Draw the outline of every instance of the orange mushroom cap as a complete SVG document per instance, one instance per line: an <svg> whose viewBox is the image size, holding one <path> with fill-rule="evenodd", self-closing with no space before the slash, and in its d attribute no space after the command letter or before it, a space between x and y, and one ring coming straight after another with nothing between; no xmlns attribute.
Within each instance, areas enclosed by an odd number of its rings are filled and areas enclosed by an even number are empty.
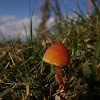
<svg viewBox="0 0 100 100"><path fill-rule="evenodd" d="M53 64L53 65L62 67L62 65L68 66L66 65L68 65L70 61L70 57L69 50L61 43L63 42L55 42L57 43L52 44L46 51L43 57L43 61L47 62L48 63Z"/></svg>

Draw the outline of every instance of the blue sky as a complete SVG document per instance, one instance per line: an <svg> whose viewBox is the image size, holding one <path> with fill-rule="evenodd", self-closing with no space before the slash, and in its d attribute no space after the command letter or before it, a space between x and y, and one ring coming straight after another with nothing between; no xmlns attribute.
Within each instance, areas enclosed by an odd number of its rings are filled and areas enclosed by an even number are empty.
<svg viewBox="0 0 100 100"><path fill-rule="evenodd" d="M7 16L16 16L18 19L26 17L29 17L29 0L0 0L0 17ZM71 14L71 8L73 11L73 8L75 4L76 0L58 0L59 2L59 3L62 13L65 13L66 12L66 8L68 8L68 13ZM39 8L39 4L44 2L44 0L30 0L31 2L31 9L35 8L34 14L35 16L39 16L40 13ZM78 3L81 9L85 12L86 10L86 8L88 4L88 0L79 0ZM53 3L54 3L53 1L55 0L49 0ZM65 3L65 2L67 1L67 7Z"/></svg>
<svg viewBox="0 0 100 100"><path fill-rule="evenodd" d="M28 31L29 31L29 0L0 0L0 33L1 33L8 39L10 35L12 38L16 38L21 31L21 38L25 38L25 31L23 27L23 23L25 24ZM43 4L44 0L30 0L31 2L31 9L35 8L33 18L33 25L34 29L38 28L38 23L39 25L41 15L39 9L39 5L42 4ZM66 7L67 9L69 16L71 16L76 0L63 0L62 0L58 0L60 7L61 11L64 17L66 14ZM86 14L87 14L86 11L88 7L88 0L78 0L78 4L83 12ZM50 26L48 25L53 25L54 23L54 15L51 10L51 17L47 23L48 28ZM50 0L53 5L54 5L54 0ZM35 32L33 29L33 34L35 34ZM0 41L2 39L1 35L0 37ZM77 12L80 12L78 11L80 10L76 9ZM66 1L67 1L67 5L66 2Z"/></svg>

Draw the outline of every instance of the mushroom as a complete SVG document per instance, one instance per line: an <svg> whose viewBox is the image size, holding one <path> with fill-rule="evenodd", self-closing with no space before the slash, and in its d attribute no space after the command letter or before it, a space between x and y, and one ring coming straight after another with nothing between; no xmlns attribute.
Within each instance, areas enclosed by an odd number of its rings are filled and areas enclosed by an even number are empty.
<svg viewBox="0 0 100 100"><path fill-rule="evenodd" d="M55 69L57 77L59 80L59 85L63 86L63 90L65 91L65 86L63 80L62 81L61 67L63 67L63 65L66 66L69 64L70 60L70 56L69 51L62 43L63 42L59 42L59 41L55 43L50 46L46 51L43 57L43 61L44 61L51 64L55 66Z"/></svg>

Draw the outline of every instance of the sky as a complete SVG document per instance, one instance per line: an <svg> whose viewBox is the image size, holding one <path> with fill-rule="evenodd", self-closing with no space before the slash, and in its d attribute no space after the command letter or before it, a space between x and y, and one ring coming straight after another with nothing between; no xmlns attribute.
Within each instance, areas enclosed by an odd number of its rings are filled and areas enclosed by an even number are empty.
<svg viewBox="0 0 100 100"><path fill-rule="evenodd" d="M29 20L30 16L29 5L29 0L0 0L0 34L2 33L5 38L6 36L6 39L9 39L9 35L12 39L16 39L19 33L21 33L20 39L21 37L22 41L25 41L26 36L25 33L24 26L23 28L23 23L24 23L27 29L29 35ZM39 5L42 4L43 4L44 0L30 0L30 3L31 11L35 8L33 15L33 34L35 34L35 29L38 28L39 23L41 19L41 14L39 9ZM66 12L66 8L68 12L68 16L71 16L73 8L74 8L76 0L58 0L59 5L62 13L65 18ZM78 4L82 11L86 14L88 13L86 12L88 7L88 0L78 0ZM54 15L51 11L51 16L48 21L47 23L47 27L49 27L54 24ZM50 0L50 1L54 6L54 0ZM2 40L2 35L0 35L0 40ZM80 10L76 9L77 12L80 12L78 11Z"/></svg>

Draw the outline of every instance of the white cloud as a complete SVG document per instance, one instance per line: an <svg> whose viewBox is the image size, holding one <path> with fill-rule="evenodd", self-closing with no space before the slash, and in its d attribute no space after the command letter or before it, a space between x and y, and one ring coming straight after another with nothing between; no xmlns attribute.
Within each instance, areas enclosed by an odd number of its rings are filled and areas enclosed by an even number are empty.
<svg viewBox="0 0 100 100"><path fill-rule="evenodd" d="M16 18L15 16L7 16L0 18L0 32L2 32L3 36L7 38L5 39L9 39L9 35L12 39L16 39L21 31L21 36L20 37L22 41L24 41L26 37L25 30L23 24L24 23L26 27L28 35L29 35L29 31L30 19L29 18L19 19L21 20L17 19ZM35 34L35 30L34 29L37 28L39 22L39 18L35 16L32 17L33 20L33 34ZM1 35L0 37L0 41L2 39Z"/></svg>
<svg viewBox="0 0 100 100"><path fill-rule="evenodd" d="M55 18L52 17L50 18L49 19L46 23L47 28L48 27L51 27L53 24L54 26Z"/></svg>
<svg viewBox="0 0 100 100"><path fill-rule="evenodd" d="M26 27L28 36L29 34L30 19L28 18L18 19L14 16L6 16L1 18L0 19L0 32L2 32L3 36L6 37L6 40L10 39L9 36L13 39L16 39L20 33L21 33L20 37L22 41L25 41L26 37L25 30L23 24L24 23ZM33 16L32 19L33 21L32 22L33 28L32 26L33 30L33 34L35 35L36 34L35 29L37 29L40 22L40 20L37 16ZM53 25L54 23L54 18L49 18L49 19L46 24L47 27L49 27ZM1 34L0 36L0 40L2 40Z"/></svg>

